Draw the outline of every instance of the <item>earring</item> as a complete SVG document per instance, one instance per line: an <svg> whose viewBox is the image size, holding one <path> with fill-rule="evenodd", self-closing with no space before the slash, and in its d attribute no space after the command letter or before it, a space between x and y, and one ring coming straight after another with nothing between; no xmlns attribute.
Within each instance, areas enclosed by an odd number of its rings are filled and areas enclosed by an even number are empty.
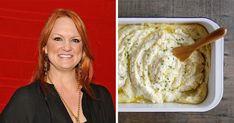
<svg viewBox="0 0 234 123"><path fill-rule="evenodd" d="M77 63L76 70L76 75L78 76L76 76L78 81L82 80L81 79L81 76L82 72L81 63L79 63L78 65Z"/></svg>
<svg viewBox="0 0 234 123"><path fill-rule="evenodd" d="M49 62L48 58L48 54L45 54L44 59L44 74L47 75L48 69L48 62Z"/></svg>

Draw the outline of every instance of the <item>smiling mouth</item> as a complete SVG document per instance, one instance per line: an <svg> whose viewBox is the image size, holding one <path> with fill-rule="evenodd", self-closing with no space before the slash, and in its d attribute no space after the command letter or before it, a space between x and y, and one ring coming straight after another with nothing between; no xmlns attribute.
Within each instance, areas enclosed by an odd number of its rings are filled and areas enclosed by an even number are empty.
<svg viewBox="0 0 234 123"><path fill-rule="evenodd" d="M72 58L74 56L70 54L59 54L58 56L61 58Z"/></svg>

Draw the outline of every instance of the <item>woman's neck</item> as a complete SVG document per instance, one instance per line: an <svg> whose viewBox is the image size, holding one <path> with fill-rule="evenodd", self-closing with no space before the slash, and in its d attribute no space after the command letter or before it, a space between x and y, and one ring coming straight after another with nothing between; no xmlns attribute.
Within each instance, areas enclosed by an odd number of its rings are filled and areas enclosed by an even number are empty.
<svg viewBox="0 0 234 123"><path fill-rule="evenodd" d="M68 90L72 91L73 90L77 90L78 84L77 82L75 69L70 71L62 71L51 68L48 72L48 73L47 77L48 76L52 84L58 88L56 89Z"/></svg>

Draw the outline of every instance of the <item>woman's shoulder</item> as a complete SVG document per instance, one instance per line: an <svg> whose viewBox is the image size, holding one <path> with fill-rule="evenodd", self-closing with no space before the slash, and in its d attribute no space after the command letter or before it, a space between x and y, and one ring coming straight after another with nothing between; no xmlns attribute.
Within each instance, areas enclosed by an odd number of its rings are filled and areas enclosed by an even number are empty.
<svg viewBox="0 0 234 123"><path fill-rule="evenodd" d="M17 89L16 90L13 95L13 98L16 98L18 100L24 100L24 101L32 98L35 97L36 92L38 87L39 87L39 83L37 82L33 82L29 84L21 87Z"/></svg>
<svg viewBox="0 0 234 123"><path fill-rule="evenodd" d="M3 110L2 115L1 113L2 117L0 118L0 122L8 122L14 123L18 122L20 123L27 122L25 121L27 118L27 121L32 121L33 120L31 116L35 113L35 111L37 104L38 100L36 98L38 97L36 92L38 87L39 83L35 82L32 83L27 85L19 88L16 90Z"/></svg>
<svg viewBox="0 0 234 123"><path fill-rule="evenodd" d="M103 101L108 100L112 100L112 98L111 94L107 88L102 85L97 84L93 83L92 82L91 87L94 93L95 97L96 98L101 100L105 100Z"/></svg>
<svg viewBox="0 0 234 123"><path fill-rule="evenodd" d="M94 93L105 93L110 94L110 93L106 87L105 86L94 83L91 83L91 88L93 89Z"/></svg>

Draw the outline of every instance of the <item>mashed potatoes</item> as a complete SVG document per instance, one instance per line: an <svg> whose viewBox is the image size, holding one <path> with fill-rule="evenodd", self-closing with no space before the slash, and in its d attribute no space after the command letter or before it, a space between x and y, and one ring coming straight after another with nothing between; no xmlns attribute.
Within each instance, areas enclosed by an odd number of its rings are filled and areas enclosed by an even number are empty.
<svg viewBox="0 0 234 123"><path fill-rule="evenodd" d="M148 23L144 24L120 24L118 31L118 70L118 83L119 103L157 103L172 102L196 104L201 102L206 98L207 92L207 87L210 63L210 45L204 47L192 53L192 55L184 62L180 62L172 53L172 49L179 46L192 44L197 40L207 35L208 34L206 30L203 26L196 24L153 24Z"/></svg>

